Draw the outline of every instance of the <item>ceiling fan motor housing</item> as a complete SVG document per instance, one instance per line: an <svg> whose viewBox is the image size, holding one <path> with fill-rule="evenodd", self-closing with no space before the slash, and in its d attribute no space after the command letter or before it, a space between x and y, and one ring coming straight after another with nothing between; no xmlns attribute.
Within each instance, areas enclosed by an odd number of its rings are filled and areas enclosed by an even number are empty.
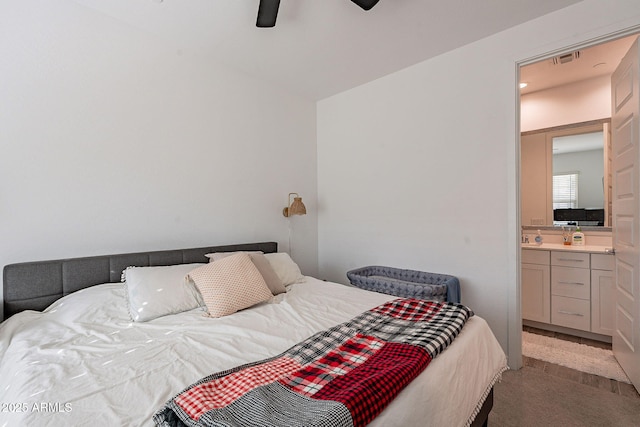
<svg viewBox="0 0 640 427"><path fill-rule="evenodd" d="M368 11L369 10L378 3L379 0L352 0L352 1L363 9Z"/></svg>

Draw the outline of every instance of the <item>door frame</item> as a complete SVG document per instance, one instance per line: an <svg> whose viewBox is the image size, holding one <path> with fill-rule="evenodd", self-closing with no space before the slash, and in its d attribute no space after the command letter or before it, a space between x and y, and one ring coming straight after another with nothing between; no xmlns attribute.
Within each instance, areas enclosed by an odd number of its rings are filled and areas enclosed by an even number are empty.
<svg viewBox="0 0 640 427"><path fill-rule="evenodd" d="M514 158L516 180L515 185L515 204L514 211L516 216L515 227L512 231L515 244L515 254L516 266L515 270L516 286L509 298L508 317L508 346L507 353L509 366L513 369L520 369L522 365L522 322L521 299L521 250L520 239L522 226L521 221L521 196L520 192L521 174L521 98L518 86L520 79L520 69L524 66L578 50L587 48L628 36L636 34L640 35L640 25L635 25L628 28L581 41L564 47L520 60L514 62L516 79L515 86L515 143Z"/></svg>

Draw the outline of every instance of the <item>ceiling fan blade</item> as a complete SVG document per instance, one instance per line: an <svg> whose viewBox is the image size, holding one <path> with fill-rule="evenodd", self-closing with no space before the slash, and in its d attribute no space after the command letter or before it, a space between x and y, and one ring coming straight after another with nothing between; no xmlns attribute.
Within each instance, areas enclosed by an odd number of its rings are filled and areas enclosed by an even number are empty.
<svg viewBox="0 0 640 427"><path fill-rule="evenodd" d="M281 0L260 0L258 11L257 18L256 26L264 28L275 27L280 1Z"/></svg>
<svg viewBox="0 0 640 427"><path fill-rule="evenodd" d="M379 0L352 0L352 1L363 9L367 11L369 10L377 4Z"/></svg>

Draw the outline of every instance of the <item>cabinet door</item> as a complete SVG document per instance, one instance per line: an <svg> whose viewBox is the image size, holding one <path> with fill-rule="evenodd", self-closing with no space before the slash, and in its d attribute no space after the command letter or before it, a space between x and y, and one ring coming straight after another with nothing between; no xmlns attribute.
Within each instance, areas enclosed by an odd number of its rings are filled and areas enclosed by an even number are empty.
<svg viewBox="0 0 640 427"><path fill-rule="evenodd" d="M593 270L591 272L591 332L612 336L614 328L614 302L613 271Z"/></svg>
<svg viewBox="0 0 640 427"><path fill-rule="evenodd" d="M522 264L521 277L522 318L530 320L547 323L550 323L550 282L550 265Z"/></svg>

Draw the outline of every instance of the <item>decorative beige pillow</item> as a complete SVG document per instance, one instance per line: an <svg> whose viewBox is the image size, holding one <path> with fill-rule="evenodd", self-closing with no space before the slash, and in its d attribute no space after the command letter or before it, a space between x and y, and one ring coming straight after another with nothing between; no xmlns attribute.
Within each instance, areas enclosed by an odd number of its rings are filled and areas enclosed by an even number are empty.
<svg viewBox="0 0 640 427"><path fill-rule="evenodd" d="M265 256L263 252L257 251L245 252L248 253L252 261L262 276L273 295L277 295L286 292L286 288L278 276ZM218 252L204 255L210 259L210 262L218 261L222 259L242 252Z"/></svg>
<svg viewBox="0 0 640 427"><path fill-rule="evenodd" d="M291 258L288 253L282 252L278 253L271 253L265 254L266 258L284 286L286 286L290 284L302 282L304 278L299 267Z"/></svg>
<svg viewBox="0 0 640 427"><path fill-rule="evenodd" d="M201 294L209 313L209 317L222 317L270 299L272 295L262 276L247 253L239 253L214 262L209 263L190 272L189 277L193 280Z"/></svg>

